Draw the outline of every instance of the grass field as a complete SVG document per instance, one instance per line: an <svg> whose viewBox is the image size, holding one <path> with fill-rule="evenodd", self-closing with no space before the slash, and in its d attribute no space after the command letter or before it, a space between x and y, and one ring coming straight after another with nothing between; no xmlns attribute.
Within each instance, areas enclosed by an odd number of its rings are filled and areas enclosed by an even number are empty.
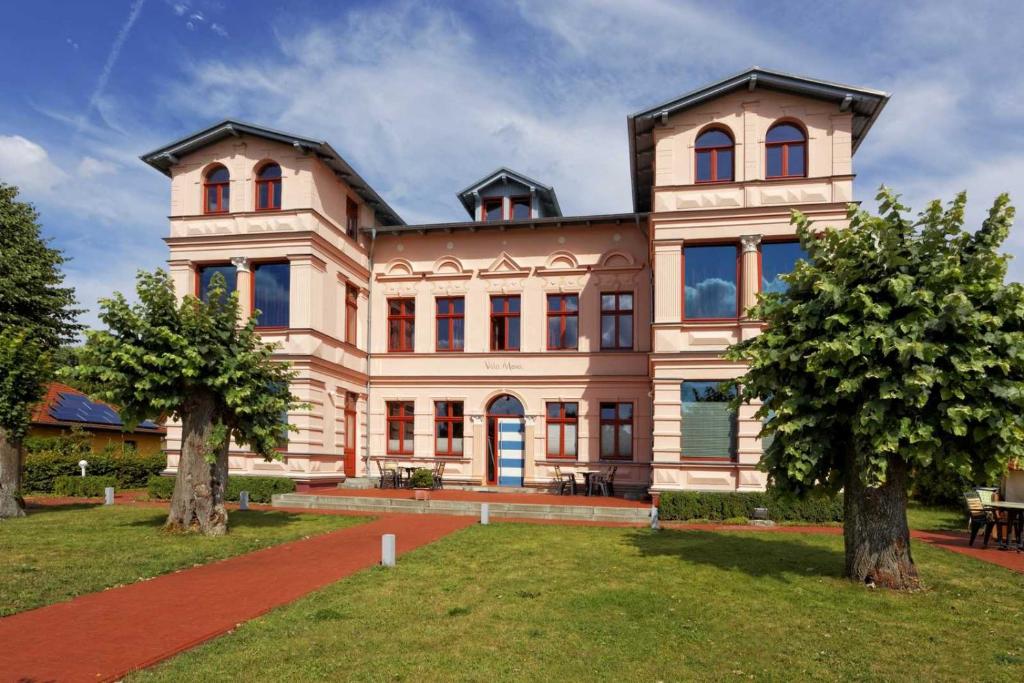
<svg viewBox="0 0 1024 683"><path fill-rule="evenodd" d="M0 617L103 589L144 579L185 567L201 564L307 536L361 523L365 518L332 515L300 515L275 511L230 512L230 534L222 538L164 534L160 529L167 515L166 509L122 506L109 507L82 504L32 509L26 518L0 522Z"/></svg>
<svg viewBox="0 0 1024 683"><path fill-rule="evenodd" d="M425 680L644 681L711 680L1024 680L1024 579L1018 574L937 548L915 543L914 552L928 590L906 595L866 589L843 580L841 537L779 533L682 531L512 524L471 527L400 558L397 569L369 569L240 627L237 631L134 677L138 681L227 680L299 681L312 680L421 681ZM954 522L953 517L920 514L917 521L926 526Z"/></svg>

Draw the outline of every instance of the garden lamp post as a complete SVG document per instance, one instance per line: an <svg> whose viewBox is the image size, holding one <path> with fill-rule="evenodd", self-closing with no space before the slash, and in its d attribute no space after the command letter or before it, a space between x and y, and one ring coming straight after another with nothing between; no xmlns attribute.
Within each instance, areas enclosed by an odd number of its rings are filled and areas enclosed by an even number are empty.
<svg viewBox="0 0 1024 683"><path fill-rule="evenodd" d="M83 459L78 462L78 465L81 471L81 477L85 478L86 474L86 469L88 465L87 460Z"/></svg>

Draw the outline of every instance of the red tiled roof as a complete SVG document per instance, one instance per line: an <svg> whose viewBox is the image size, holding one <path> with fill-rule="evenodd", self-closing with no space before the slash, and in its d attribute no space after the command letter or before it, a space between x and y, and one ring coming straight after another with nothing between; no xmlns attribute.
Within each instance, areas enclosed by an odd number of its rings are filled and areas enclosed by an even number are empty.
<svg viewBox="0 0 1024 683"><path fill-rule="evenodd" d="M67 394L81 396L94 403L105 405L117 413L117 407L93 398L82 392L68 385L58 382L50 382L47 387L43 399L33 410L31 418L31 425L50 426L65 426L78 425L101 429L119 429L116 425L82 422L73 422L54 418L51 412L59 403L61 394ZM154 434L166 434L166 428L162 426L155 428L140 427L136 428L135 432Z"/></svg>

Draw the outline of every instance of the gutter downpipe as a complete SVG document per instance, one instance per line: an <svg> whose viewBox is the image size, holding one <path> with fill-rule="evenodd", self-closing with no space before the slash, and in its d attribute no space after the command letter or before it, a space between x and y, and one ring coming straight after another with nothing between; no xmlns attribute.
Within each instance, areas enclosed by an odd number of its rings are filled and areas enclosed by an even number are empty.
<svg viewBox="0 0 1024 683"><path fill-rule="evenodd" d="M368 289L366 346L367 350L366 385L366 402L365 427L363 431L364 457L364 464L367 479L372 476L370 464L370 432L371 410L371 391L372 335L373 267L374 263L373 258L377 230L374 226L371 230L371 241L368 253Z"/></svg>

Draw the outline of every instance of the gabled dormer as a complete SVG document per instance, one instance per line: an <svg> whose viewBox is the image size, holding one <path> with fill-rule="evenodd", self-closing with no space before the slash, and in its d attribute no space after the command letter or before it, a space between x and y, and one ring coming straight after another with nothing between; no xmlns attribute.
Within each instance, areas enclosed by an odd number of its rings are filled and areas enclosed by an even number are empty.
<svg viewBox="0 0 1024 683"><path fill-rule="evenodd" d="M489 222L524 220L552 217L558 217L562 215L554 189L515 171L502 167L482 178L457 194L459 199L474 221Z"/></svg>

